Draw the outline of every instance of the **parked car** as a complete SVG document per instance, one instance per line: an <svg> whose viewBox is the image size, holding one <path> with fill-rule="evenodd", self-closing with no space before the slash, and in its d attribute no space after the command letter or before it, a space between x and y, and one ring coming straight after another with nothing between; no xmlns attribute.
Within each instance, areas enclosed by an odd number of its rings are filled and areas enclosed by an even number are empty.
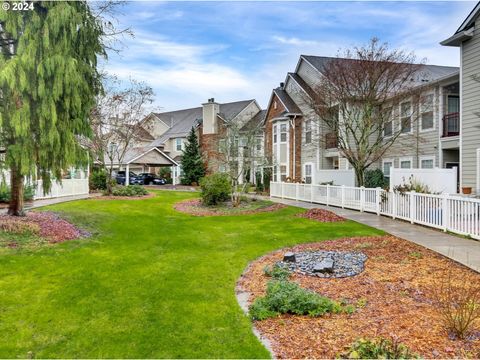
<svg viewBox="0 0 480 360"><path fill-rule="evenodd" d="M125 185L125 180L126 172L124 171L118 171L116 174L115 179L117 184L121 185ZM131 171L129 173L129 184L134 184L138 175Z"/></svg>
<svg viewBox="0 0 480 360"><path fill-rule="evenodd" d="M141 173L136 177L135 184L144 185L164 185L166 182L166 180L158 177L157 175L150 173Z"/></svg>
<svg viewBox="0 0 480 360"><path fill-rule="evenodd" d="M154 179L153 182L154 185L163 185L167 184L167 180L163 178L158 177Z"/></svg>

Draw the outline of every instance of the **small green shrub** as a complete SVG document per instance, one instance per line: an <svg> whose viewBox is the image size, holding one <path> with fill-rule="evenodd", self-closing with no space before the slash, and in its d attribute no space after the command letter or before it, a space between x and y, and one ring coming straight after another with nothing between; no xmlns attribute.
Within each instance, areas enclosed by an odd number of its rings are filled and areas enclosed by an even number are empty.
<svg viewBox="0 0 480 360"><path fill-rule="evenodd" d="M279 281L270 281L267 286L267 291L266 296L257 298L250 307L250 316L255 320L262 320L282 314L288 313L292 314L301 315L320 316L329 313L338 313L344 311L344 307L338 303L320 295L312 291L301 288L297 283L284 280Z"/></svg>
<svg viewBox="0 0 480 360"><path fill-rule="evenodd" d="M1 182L0 187L0 202L7 203L10 201L10 194L11 196L10 187L6 184ZM24 201L32 201L35 193L35 186L26 185L24 188Z"/></svg>
<svg viewBox="0 0 480 360"><path fill-rule="evenodd" d="M342 359L407 359L418 358L418 355L412 352L408 347L401 343L396 339L374 338L376 339L359 339L352 344L347 351L339 356Z"/></svg>
<svg viewBox="0 0 480 360"><path fill-rule="evenodd" d="M389 186L388 182L385 178L384 174L383 173L380 169L377 169L373 170L369 170L365 171L365 187L368 188L378 188L376 187L385 188Z"/></svg>
<svg viewBox="0 0 480 360"><path fill-rule="evenodd" d="M106 190L107 186L107 175L105 171L103 170L97 170L90 173L89 183L90 189L95 190Z"/></svg>
<svg viewBox="0 0 480 360"><path fill-rule="evenodd" d="M271 266L266 266L264 269L264 274L269 277L271 277L276 280L286 280L290 277L291 273L289 270L277 264L275 264Z"/></svg>
<svg viewBox="0 0 480 360"><path fill-rule="evenodd" d="M146 195L149 193L146 189L139 185L129 185L127 186L119 186L115 187L112 191L112 195L115 196L141 196Z"/></svg>
<svg viewBox="0 0 480 360"><path fill-rule="evenodd" d="M203 204L209 206L224 202L228 200L230 196L232 188L227 174L221 173L217 173L205 177L200 180L201 196Z"/></svg>

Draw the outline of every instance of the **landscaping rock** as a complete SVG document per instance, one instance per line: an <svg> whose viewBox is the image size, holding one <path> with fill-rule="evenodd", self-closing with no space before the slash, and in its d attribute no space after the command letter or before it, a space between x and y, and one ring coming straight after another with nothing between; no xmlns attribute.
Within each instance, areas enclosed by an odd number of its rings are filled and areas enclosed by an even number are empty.
<svg viewBox="0 0 480 360"><path fill-rule="evenodd" d="M354 276L360 273L364 270L364 263L368 257L364 253L358 252L328 251L320 250L316 251L295 252L295 262L286 261L285 258L288 253L285 253L283 261L277 262L278 265L291 271L306 275L328 278L338 278Z"/></svg>
<svg viewBox="0 0 480 360"><path fill-rule="evenodd" d="M288 252L284 254L283 261L286 262L291 262L295 263L296 262L296 258L295 253L291 252Z"/></svg>
<svg viewBox="0 0 480 360"><path fill-rule="evenodd" d="M333 273L334 266L334 262L333 259L329 258L327 258L318 263L315 264L313 268L313 272L316 273Z"/></svg>

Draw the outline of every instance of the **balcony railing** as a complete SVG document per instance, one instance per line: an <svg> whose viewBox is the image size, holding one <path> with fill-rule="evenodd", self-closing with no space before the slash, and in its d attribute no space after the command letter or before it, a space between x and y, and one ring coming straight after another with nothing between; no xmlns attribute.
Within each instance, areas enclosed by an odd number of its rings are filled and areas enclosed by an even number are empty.
<svg viewBox="0 0 480 360"><path fill-rule="evenodd" d="M458 112L454 112L456 113L452 113L446 114L443 118L443 137L459 136L460 126L460 117Z"/></svg>
<svg viewBox="0 0 480 360"><path fill-rule="evenodd" d="M330 149L337 148L338 146L338 142L337 135L334 133L326 133L325 136L325 147L326 149Z"/></svg>

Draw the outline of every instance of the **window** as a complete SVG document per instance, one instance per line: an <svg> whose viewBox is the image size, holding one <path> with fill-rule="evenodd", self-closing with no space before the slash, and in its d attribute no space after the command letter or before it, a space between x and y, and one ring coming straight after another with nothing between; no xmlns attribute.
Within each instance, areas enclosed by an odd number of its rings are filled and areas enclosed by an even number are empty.
<svg viewBox="0 0 480 360"><path fill-rule="evenodd" d="M433 169L435 164L434 163L435 161L434 156L426 156L424 157L420 157L420 167L423 169Z"/></svg>
<svg viewBox="0 0 480 360"><path fill-rule="evenodd" d="M391 160L384 160L383 163L383 172L385 177L389 179L390 175L390 170L393 166L393 161Z"/></svg>
<svg viewBox="0 0 480 360"><path fill-rule="evenodd" d="M409 158L400 158L400 168L404 169L408 169L412 168L412 160L409 156Z"/></svg>
<svg viewBox="0 0 480 360"><path fill-rule="evenodd" d="M273 181L276 182L278 181L278 176L277 171L278 173L278 167L276 166L274 166L273 171Z"/></svg>
<svg viewBox="0 0 480 360"><path fill-rule="evenodd" d="M286 181L287 175L287 169L286 165L281 165L280 168L280 177L282 182Z"/></svg>
<svg viewBox="0 0 480 360"><path fill-rule="evenodd" d="M239 146L242 147L246 147L247 145L247 139L243 138L242 137L239 141Z"/></svg>
<svg viewBox="0 0 480 360"><path fill-rule="evenodd" d="M305 123L305 143L307 144L311 143L312 137L312 125L311 120L306 120Z"/></svg>
<svg viewBox="0 0 480 360"><path fill-rule="evenodd" d="M262 138L256 138L256 149L257 151L261 151L262 147Z"/></svg>
<svg viewBox="0 0 480 360"><path fill-rule="evenodd" d="M393 127L392 112L392 108L389 108L385 110L386 114L385 116L384 135L386 137L392 136L393 132ZM386 120L389 119L390 119L390 121Z"/></svg>
<svg viewBox="0 0 480 360"><path fill-rule="evenodd" d="M277 125L274 125L273 130L273 143L276 144L277 142Z"/></svg>
<svg viewBox="0 0 480 360"><path fill-rule="evenodd" d="M421 130L426 130L435 128L434 127L434 95L432 94L428 94L430 95L425 96L422 102L421 107Z"/></svg>
<svg viewBox="0 0 480 360"><path fill-rule="evenodd" d="M180 138L176 138L176 150L178 151L182 151L182 139Z"/></svg>
<svg viewBox="0 0 480 360"><path fill-rule="evenodd" d="M304 177L306 185L307 184L312 184L312 164L305 164Z"/></svg>
<svg viewBox="0 0 480 360"><path fill-rule="evenodd" d="M412 131L411 116L412 115L411 110L411 103L409 102L405 102L407 103L402 103L400 107L400 124L401 128L400 129L401 133L409 133Z"/></svg>
<svg viewBox="0 0 480 360"><path fill-rule="evenodd" d="M280 127L280 142L287 142L287 124L281 124Z"/></svg>

